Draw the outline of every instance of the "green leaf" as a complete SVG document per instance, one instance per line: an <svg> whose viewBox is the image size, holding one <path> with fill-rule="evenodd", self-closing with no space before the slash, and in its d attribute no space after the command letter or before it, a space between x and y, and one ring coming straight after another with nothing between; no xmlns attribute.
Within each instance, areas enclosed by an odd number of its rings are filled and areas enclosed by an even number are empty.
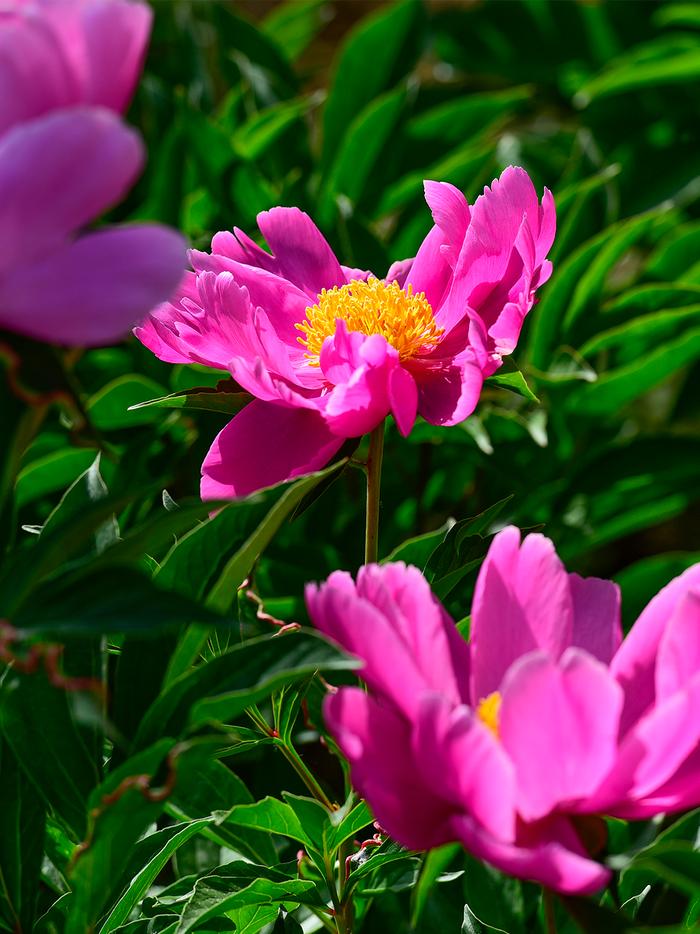
<svg viewBox="0 0 700 934"><path fill-rule="evenodd" d="M459 96L431 108L411 118L407 125L407 133L412 139L432 140L443 146L462 143L467 139L483 132L484 128L500 117L509 117L519 109L519 105L532 99L534 91L533 85L524 85L503 90Z"/></svg>
<svg viewBox="0 0 700 934"><path fill-rule="evenodd" d="M412 65L413 57L405 54L412 34L417 34L423 18L422 5L414 0L404 0L361 21L344 42L338 57L332 84L323 114L323 147L322 166L327 171L354 117L376 97L394 84Z"/></svg>
<svg viewBox="0 0 700 934"><path fill-rule="evenodd" d="M252 804L235 806L219 817L219 821L233 824L239 827L251 828L287 837L303 844L308 847L318 849L318 845L306 830L294 808L287 802L268 796L259 801Z"/></svg>
<svg viewBox="0 0 700 934"><path fill-rule="evenodd" d="M133 849L131 863L135 871L126 889L114 904L100 929L100 934L110 934L127 921L132 911L146 894L160 873L180 847L195 835L199 834L212 822L213 818L204 818L187 823L177 824L156 832L139 841Z"/></svg>
<svg viewBox="0 0 700 934"><path fill-rule="evenodd" d="M61 821L74 840L80 840L85 834L88 796L99 780L99 767L90 754L84 737L72 717L66 691L51 686L42 671L26 676L8 668L0 681L0 728L6 740L30 781L48 806Z"/></svg>
<svg viewBox="0 0 700 934"><path fill-rule="evenodd" d="M700 357L700 329L696 327L674 341L670 341L638 360L600 376L596 382L583 386L571 393L566 404L569 411L590 416L618 414L620 408L628 404L675 372Z"/></svg>
<svg viewBox="0 0 700 934"><path fill-rule="evenodd" d="M227 388L231 381L224 380L215 388L200 387L172 393L168 395L149 399L130 406L131 412L152 407L157 408L192 409L210 411L233 415L240 411L253 398L249 393Z"/></svg>
<svg viewBox="0 0 700 934"><path fill-rule="evenodd" d="M17 478L16 493L17 507L21 508L45 496L64 489L75 481L90 465L94 459L95 453L92 449L63 448L37 458L22 469Z"/></svg>
<svg viewBox="0 0 700 934"><path fill-rule="evenodd" d="M326 850L331 853L335 852L342 843L356 836L358 832L372 823L373 817L366 802L360 801L346 814L342 815L342 811L333 812L330 816L329 823L324 832Z"/></svg>
<svg viewBox="0 0 700 934"><path fill-rule="evenodd" d="M279 46L280 50L291 62L300 56L322 27L324 23L324 0L288 0L274 7L261 24L264 32Z"/></svg>
<svg viewBox="0 0 700 934"><path fill-rule="evenodd" d="M277 144L286 130L297 122L309 107L309 101L302 99L290 101L282 101L255 114L233 133L232 144L235 151L241 158L252 161L258 159L273 146Z"/></svg>
<svg viewBox="0 0 700 934"><path fill-rule="evenodd" d="M137 746L143 747L165 732L174 735L210 721L226 722L240 714L246 707L258 702L283 686L313 674L317 670L351 670L358 667L358 662L342 655L313 631L302 631L260 637L228 650L205 662L173 681L154 703L144 717L136 739Z"/></svg>
<svg viewBox="0 0 700 934"><path fill-rule="evenodd" d="M247 863L233 862L216 870L195 883L194 891L185 905L175 934L186 934L199 928L206 921L243 907L274 903L291 910L301 903L309 904L317 908L326 907L316 892L315 882L288 878L267 868Z"/></svg>
<svg viewBox="0 0 700 934"><path fill-rule="evenodd" d="M203 744L202 754L197 755L194 749L178 761L178 780L168 806L169 811L180 819L195 820L208 817L218 811L224 811L238 805L253 803L253 797L243 781L221 762L211 758L212 752ZM205 836L258 862L272 865L276 860L276 853L268 834L247 829L243 832L233 825L227 825L219 822L215 825L206 825Z"/></svg>
<svg viewBox="0 0 700 934"><path fill-rule="evenodd" d="M444 539L450 527L445 525L435 531L425 533L405 541L394 549L381 563L403 561L408 564L414 565L420 568L424 567L429 557Z"/></svg>
<svg viewBox="0 0 700 934"><path fill-rule="evenodd" d="M108 490L100 472L100 455L98 454L87 470L79 476L66 492L43 526L41 534L43 539L59 534L66 529L92 505L108 498ZM94 550L98 555L118 540L119 530L115 519L113 515L94 530Z"/></svg>
<svg viewBox="0 0 700 934"><path fill-rule="evenodd" d="M43 859L46 816L44 802L33 784L28 781L9 745L0 737L0 833L0 916L11 931L32 931Z"/></svg>
<svg viewBox="0 0 700 934"><path fill-rule="evenodd" d="M506 389L534 403L539 403L539 400L529 386L522 372L518 370L513 372L496 373L486 379L486 383Z"/></svg>
<svg viewBox="0 0 700 934"><path fill-rule="evenodd" d="M424 860L418 882L412 894L411 926L415 928L419 922L434 885L439 877L462 849L460 844L447 844L429 851Z"/></svg>
<svg viewBox="0 0 700 934"><path fill-rule="evenodd" d="M224 612L232 607L237 589L248 575L254 563L286 519L305 495L324 479L345 465L341 462L297 481L276 486L231 503L179 540L165 558L156 577L158 584L199 599L206 594L209 607Z"/></svg>
<svg viewBox="0 0 700 934"><path fill-rule="evenodd" d="M106 385L87 402L87 410L93 425L100 430L105 431L118 430L156 422L160 419L158 413L144 409L137 412L131 411L145 401L161 395L164 388L152 380L138 375L130 374L116 379Z"/></svg>
<svg viewBox="0 0 700 934"><path fill-rule="evenodd" d="M609 64L608 68L583 85L575 94L574 103L580 107L585 107L595 100L617 94L668 85L683 84L697 80L700 76L700 44L684 48L677 48L671 43L658 41L634 48Z"/></svg>
<svg viewBox="0 0 700 934"><path fill-rule="evenodd" d="M225 622L219 615L181 594L165 590L141 573L126 567L112 567L60 577L38 586L13 617L14 626L24 635L64 638L72 634L94 636L120 632L150 637L178 629L193 622L212 625Z"/></svg>
<svg viewBox="0 0 700 934"><path fill-rule="evenodd" d="M324 224L330 224L334 216L336 200L340 195L347 198L354 207L361 198L367 183L384 148L390 139L401 117L405 105L406 91L401 87L376 99L360 112L347 129L328 174L321 198L319 207L321 220Z"/></svg>
<svg viewBox="0 0 700 934"><path fill-rule="evenodd" d="M144 791L145 784L152 789L156 781L156 775L173 745L173 740L162 739L152 747L131 758L111 774L92 794L90 802L91 822L88 836L75 856L70 874L72 894L66 927L66 934L81 934L93 928L111 899L115 887L131 857L132 849L149 825L153 823L163 810L165 798L159 794L151 795Z"/></svg>

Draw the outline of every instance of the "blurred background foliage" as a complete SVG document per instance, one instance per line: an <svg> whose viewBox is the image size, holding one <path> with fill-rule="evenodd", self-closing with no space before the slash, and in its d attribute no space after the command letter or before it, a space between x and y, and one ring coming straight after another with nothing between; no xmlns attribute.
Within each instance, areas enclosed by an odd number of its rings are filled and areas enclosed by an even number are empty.
<svg viewBox="0 0 700 934"><path fill-rule="evenodd" d="M451 181L473 199L507 164L516 163L553 191L559 214L553 276L527 322L520 345L500 373L513 373L518 393L490 383L474 416L452 429L419 424L406 442L389 430L383 483L381 549L422 565L458 620L468 612L470 588L489 533L506 521L547 532L572 570L620 580L626 625L659 587L700 556L698 542L700 434L700 6L694 3L549 0L352 2L321 0L225 2L160 0L145 75L129 116L146 138L150 160L142 180L111 220L157 219L183 229L193 246L206 250L213 232L237 225L256 236L255 215L276 204L297 205L312 214L344 263L384 273L391 261L413 255L432 223L421 192L423 178ZM210 442L229 417L187 390L215 386L222 375L202 368L162 364L132 338L118 347L66 353L3 335L0 348L6 376L0 419L6 441L0 479L0 540L13 549L0 578L0 614L67 642L67 668L109 679L110 771L134 749L136 731L168 675L186 669L204 644L176 636L183 622L211 623L210 612L233 613L246 634L266 631L250 598L234 590L247 576L269 611L283 620L303 619L302 582L361 563L364 489L360 472L341 469L320 486L270 494L225 511L215 526L196 502L200 464ZM6 736L21 722L27 747L12 749L49 807L54 875L43 883L42 910L61 892L62 832L82 840L87 799L104 776L102 757L91 754L105 725L92 708L77 713L79 727L68 727L68 702L53 685L19 703L30 679L17 674L3 715ZM473 869L474 914L510 931L532 930L532 900L520 894L518 915L498 890L489 907L480 904L496 884L489 871ZM33 759L46 740L27 708L58 718L76 746L44 750L45 757L73 756L66 790L36 772ZM275 768L260 769L267 750L255 748L241 771L256 798L275 787ZM407 930L388 899L372 930ZM173 556L173 539L191 530L208 532ZM180 391L179 406L128 407ZM106 657L84 633L114 633ZM86 895L73 917L102 916ZM463 898L450 895L449 917L462 923ZM125 630L160 636L156 642L134 642ZM152 586L154 581L179 595L165 603ZM226 630L206 651L224 651L231 636ZM267 551L257 565L248 536ZM196 818L202 814L179 803L174 812ZM122 603L106 600L106 588L123 593ZM463 931L483 930L465 916ZM603 931L599 917L585 929Z"/></svg>

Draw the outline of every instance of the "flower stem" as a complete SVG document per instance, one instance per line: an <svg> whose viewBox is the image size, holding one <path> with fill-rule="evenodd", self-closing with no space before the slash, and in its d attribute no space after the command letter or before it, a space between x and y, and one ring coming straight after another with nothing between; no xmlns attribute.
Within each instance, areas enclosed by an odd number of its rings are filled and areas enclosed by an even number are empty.
<svg viewBox="0 0 700 934"><path fill-rule="evenodd" d="M551 890L543 887L543 909L544 913L545 927L547 934L557 934L557 930L555 914L554 898Z"/></svg>
<svg viewBox="0 0 700 934"><path fill-rule="evenodd" d="M384 440L385 424L383 420L370 434L370 445L366 468L367 476L366 525L365 544L365 564L376 562L378 557L378 541L381 474Z"/></svg>

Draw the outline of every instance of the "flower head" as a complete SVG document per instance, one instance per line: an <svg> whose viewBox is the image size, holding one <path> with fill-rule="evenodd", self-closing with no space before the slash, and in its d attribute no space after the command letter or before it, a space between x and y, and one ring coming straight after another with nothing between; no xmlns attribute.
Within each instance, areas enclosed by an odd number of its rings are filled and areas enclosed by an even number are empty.
<svg viewBox="0 0 700 934"><path fill-rule="evenodd" d="M538 881L558 891L589 893L603 886L610 874L589 849L591 825L602 814L635 820L700 804L700 564L690 569L662 590L647 606L625 641L621 642L618 587L612 582L567 573L548 539L534 533L521 542L519 530L509 527L496 536L480 572L472 606L470 643L465 642L417 569L400 564L363 566L356 579L337 571L322 586L307 586L309 616L320 630L364 662L361 674L370 691L344 687L325 700L326 723L350 763L353 780L383 827L404 845L420 850L457 840L477 856L514 875Z"/></svg>
<svg viewBox="0 0 700 934"><path fill-rule="evenodd" d="M214 236L211 254L191 251L192 272L175 301L159 307L135 333L159 358L171 362L197 362L227 370L256 399L232 420L217 437L203 464L202 497L239 496L325 465L346 440L369 432L391 413L404 436L409 433L418 414L436 425L453 425L465 419L475 408L483 382L515 347L525 316L535 302L535 291L552 273L546 256L554 238L555 216L552 196L546 189L541 204L525 170L510 166L470 207L461 192L447 183L425 182L426 197L436 222L414 258L394 265L383 280L368 272L342 266L309 216L294 208L275 208L258 216L259 227L273 253L265 252L239 229Z"/></svg>
<svg viewBox="0 0 700 934"><path fill-rule="evenodd" d="M82 228L123 197L141 171L144 152L138 135L124 125L117 113L127 106L140 72L151 22L151 12L144 3L117 0L17 0L0 14L0 328L59 343L83 345L106 343L121 337L156 304L172 294L183 274L184 244L176 233L154 225L124 227L79 235Z"/></svg>

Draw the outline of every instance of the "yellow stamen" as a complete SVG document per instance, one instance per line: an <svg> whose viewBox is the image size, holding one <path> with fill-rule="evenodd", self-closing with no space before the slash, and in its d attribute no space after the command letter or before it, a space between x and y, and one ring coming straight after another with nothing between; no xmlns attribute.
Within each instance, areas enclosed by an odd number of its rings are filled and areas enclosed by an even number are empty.
<svg viewBox="0 0 700 934"><path fill-rule="evenodd" d="M380 334L397 350L402 361L432 348L439 342L443 329L436 325L431 307L423 293L414 294L410 285L404 290L395 282L388 284L371 277L368 281L354 280L346 285L322 291L318 297L318 304L306 308L306 318L294 326L304 334L297 339L307 350L306 356L311 365L317 366L324 339L335 334L337 320L344 320L349 331L369 335Z"/></svg>
<svg viewBox="0 0 700 934"><path fill-rule="evenodd" d="M477 716L492 733L498 738L499 736L499 714L501 702L501 696L499 692L495 691L479 701L476 712Z"/></svg>

